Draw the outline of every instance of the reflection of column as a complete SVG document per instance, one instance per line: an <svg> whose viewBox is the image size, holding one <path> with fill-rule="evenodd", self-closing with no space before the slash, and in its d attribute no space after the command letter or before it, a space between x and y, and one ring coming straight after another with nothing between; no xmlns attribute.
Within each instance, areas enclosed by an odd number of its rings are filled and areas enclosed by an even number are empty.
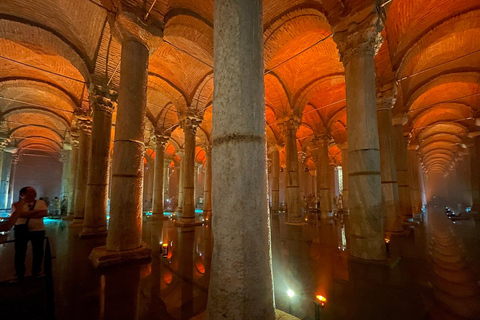
<svg viewBox="0 0 480 320"><path fill-rule="evenodd" d="M213 135L212 166L213 182L212 195L214 246L206 318L211 320L224 319L256 319L271 320L275 319L270 248L270 233L267 197L267 182L264 79L262 1L215 0L214 65L215 78L220 80L214 82Z"/></svg>
<svg viewBox="0 0 480 320"><path fill-rule="evenodd" d="M287 170L286 175L286 200L287 206L286 219L287 223L294 224L302 223L300 191L299 189L298 154L296 142L296 133L301 121L295 118L291 118L280 124L281 126L285 141L286 165Z"/></svg>
<svg viewBox="0 0 480 320"><path fill-rule="evenodd" d="M312 142L315 149L314 152L314 159L317 170L316 169L317 193L317 198L320 199L320 204L321 218L327 218L332 210L331 203L330 184L329 180L330 176L329 169L328 142L328 136L322 136L320 137L316 137Z"/></svg>
<svg viewBox="0 0 480 320"><path fill-rule="evenodd" d="M110 147L112 120L112 114L116 104L115 102L117 97L116 92L111 92L106 88L96 88L92 96L93 117L91 153L88 171L88 179L85 210L85 217L84 226L81 237L101 236L105 236L107 232L107 219L106 221L108 196L109 174Z"/></svg>
<svg viewBox="0 0 480 320"><path fill-rule="evenodd" d="M412 211L410 193L410 188L408 178L408 171L407 148L406 140L404 136L403 127L408 122L408 117L402 114L397 114L392 120L394 134L395 158L398 185L399 205L399 209L403 220L412 215Z"/></svg>
<svg viewBox="0 0 480 320"><path fill-rule="evenodd" d="M150 48L146 41L154 40L151 33L133 21L129 21L128 14L121 13L116 16L115 27L122 45L121 55L120 82L116 123L112 172L112 193L109 228L106 247L95 248L90 256L96 266L100 266L117 263L128 260L150 259L151 250L142 240L142 192L143 178L142 171L143 163L148 71L149 53Z"/></svg>
<svg viewBox="0 0 480 320"><path fill-rule="evenodd" d="M138 307L140 283L140 275L142 266L136 265L132 265L113 269L105 274L105 293L104 304L105 302L103 319L138 319Z"/></svg>
<svg viewBox="0 0 480 320"><path fill-rule="evenodd" d="M212 196L211 192L212 184L212 152L211 147L206 147L206 166L205 170L204 193L204 204L203 209L204 213L204 217L206 221L210 220L212 212Z"/></svg>
<svg viewBox="0 0 480 320"><path fill-rule="evenodd" d="M341 152L342 162L342 168L343 188L342 192L343 198L343 207L344 213L348 214L348 202L349 186L348 175L349 177L348 162L348 146L346 142L336 145L340 148Z"/></svg>
<svg viewBox="0 0 480 320"><path fill-rule="evenodd" d="M72 148L70 159L70 191L68 199L68 213L67 220L72 220L74 215L75 203L76 186L77 176L78 163L79 153L79 136L77 130L71 132L70 140Z"/></svg>
<svg viewBox="0 0 480 320"><path fill-rule="evenodd" d="M384 226L386 232L398 232L402 231L402 218L399 205L398 188L397 175L395 161L395 150L393 144L392 109L395 103L396 95L396 89L393 84L387 87L382 87L377 95L377 117L379 138L380 154L380 163L383 209Z"/></svg>
<svg viewBox="0 0 480 320"><path fill-rule="evenodd" d="M185 152L182 169L184 171L182 176L183 188L183 209L180 221L176 221L176 225L182 225L180 226L195 224L195 201L194 197L195 171L195 139L196 131L201 120L191 117L187 117L180 122L185 135Z"/></svg>
<svg viewBox="0 0 480 320"><path fill-rule="evenodd" d="M92 136L91 137L92 122L89 118L78 119L80 132L79 143L79 149L77 169L77 173L75 197L74 218L74 222L68 226L70 227L81 226L83 225L84 219L86 200L86 193L88 178L88 169L90 161L91 146Z"/></svg>
<svg viewBox="0 0 480 320"><path fill-rule="evenodd" d="M340 52L342 62L345 67L347 118L347 131L349 171L349 202L351 229L351 246L350 253L354 256L365 259L380 260L385 259L386 255L384 238L382 212L382 195L380 173L379 141L377 126L375 91L375 76L374 57L378 47L378 39L382 37L379 32L381 20L376 14L371 14L358 24L354 22L350 23L345 31L334 31L334 37Z"/></svg>
<svg viewBox="0 0 480 320"><path fill-rule="evenodd" d="M272 193L272 211L278 211L279 209L279 178L280 170L279 151L277 147L278 146L274 146L271 153L272 155L272 187L271 185Z"/></svg>
<svg viewBox="0 0 480 320"><path fill-rule="evenodd" d="M168 141L168 137L166 136L157 135L156 140L155 162L154 175L153 200L153 207L152 214L161 218L165 218L164 213L164 176L165 172L164 168L165 160L164 162L165 150L165 146Z"/></svg>
<svg viewBox="0 0 480 320"><path fill-rule="evenodd" d="M11 163L10 176L8 196L8 201L7 208L11 208L13 201L14 203L14 189L16 174L16 169L19 159L19 153L16 151L12 153Z"/></svg>
<svg viewBox="0 0 480 320"><path fill-rule="evenodd" d="M194 259L195 228L182 228L179 233L178 246L179 267L178 271L182 279L181 284L181 319L190 319L194 314L194 298L193 291Z"/></svg>

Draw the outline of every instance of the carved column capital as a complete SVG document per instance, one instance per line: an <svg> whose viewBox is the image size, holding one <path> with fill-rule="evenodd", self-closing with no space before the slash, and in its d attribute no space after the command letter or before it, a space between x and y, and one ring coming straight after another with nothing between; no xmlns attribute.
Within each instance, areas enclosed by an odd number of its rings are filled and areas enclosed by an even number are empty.
<svg viewBox="0 0 480 320"><path fill-rule="evenodd" d="M366 19L359 23L353 22L349 24L346 30L334 31L333 38L337 45L342 63L346 66L352 57L359 56L367 56L365 55L375 56L379 49L383 41L382 37L380 33L383 28L383 24L377 13L371 13Z"/></svg>
<svg viewBox="0 0 480 320"><path fill-rule="evenodd" d="M399 125L404 126L407 122L408 124L409 117L407 113L398 113L392 117L392 125L395 125L393 126Z"/></svg>
<svg viewBox="0 0 480 320"><path fill-rule="evenodd" d="M82 133L86 134L91 135L92 127L92 120L89 118L79 118L77 121L78 126Z"/></svg>
<svg viewBox="0 0 480 320"><path fill-rule="evenodd" d="M190 133L194 135L195 135L198 128L202 121L202 120L196 117L192 116L187 116L180 120L180 125L182 128L185 134Z"/></svg>
<svg viewBox="0 0 480 320"><path fill-rule="evenodd" d="M93 109L101 111L110 114L112 114L117 104L117 99L118 95L117 92L106 87L95 85L91 90L90 96L90 100L92 104Z"/></svg>
<svg viewBox="0 0 480 320"><path fill-rule="evenodd" d="M154 137L154 141L157 147L161 145L163 147L165 147L168 142L170 137L166 135L160 134L156 134L152 137Z"/></svg>
<svg viewBox="0 0 480 320"><path fill-rule="evenodd" d="M277 123L279 127L284 135L288 135L296 132L300 126L301 124L301 120L299 117L295 116L291 116L281 119L279 119L278 123Z"/></svg>
<svg viewBox="0 0 480 320"><path fill-rule="evenodd" d="M2 149L2 150L6 148L11 141L11 139L6 137L1 137L0 140L0 149Z"/></svg>

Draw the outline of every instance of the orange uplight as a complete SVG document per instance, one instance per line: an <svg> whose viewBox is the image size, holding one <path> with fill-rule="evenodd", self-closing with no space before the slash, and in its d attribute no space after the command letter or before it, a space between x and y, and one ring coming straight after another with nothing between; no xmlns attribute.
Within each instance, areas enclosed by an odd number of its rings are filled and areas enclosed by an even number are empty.
<svg viewBox="0 0 480 320"><path fill-rule="evenodd" d="M168 247L168 243L163 243L162 246L164 248Z"/></svg>
<svg viewBox="0 0 480 320"><path fill-rule="evenodd" d="M385 243L388 244L389 244L390 240L391 239L385 238Z"/></svg>
<svg viewBox="0 0 480 320"><path fill-rule="evenodd" d="M321 295L316 295L317 300L318 300L323 303L324 303L328 300L326 298Z"/></svg>

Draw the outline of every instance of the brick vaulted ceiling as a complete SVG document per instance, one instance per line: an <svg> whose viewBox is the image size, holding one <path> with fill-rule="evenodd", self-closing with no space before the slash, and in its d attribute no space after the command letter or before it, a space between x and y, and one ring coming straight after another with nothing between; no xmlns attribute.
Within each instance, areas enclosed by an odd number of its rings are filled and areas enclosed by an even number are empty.
<svg viewBox="0 0 480 320"><path fill-rule="evenodd" d="M283 146L283 138L278 123L286 117L296 115L303 121L296 135L298 150L305 152L305 165L314 170L309 143L314 136L327 134L333 139L329 151L332 163L341 164L340 151L335 145L346 141L346 124L344 67L340 61L337 47L331 36L332 29L342 24L344 17L362 12L376 4L385 10L386 16L382 47L376 57L377 87L394 84L397 88L397 99L393 110L394 116L409 115L403 131L412 145L418 145L425 169L430 172L441 172L447 169L469 141L468 133L475 130L475 118L479 118L480 87L480 0L395 0L391 1L341 0L306 1L296 0L264 0L264 43L267 141L271 145ZM88 87L90 83L109 83L115 89L119 84L120 44L112 34L109 22L120 9L129 10L148 20L157 20L164 29L164 40L150 56L147 110L148 123L146 141L154 132L171 135L167 152L173 155L183 146L183 134L178 125L179 118L188 114L204 119L197 133L197 162L205 160L204 148L210 144L213 88L213 0L11 0L0 2L0 106L3 134L10 136L11 144L22 150L34 149L56 156L67 140L74 124L74 113L89 111ZM280 160L284 166L283 150Z"/></svg>

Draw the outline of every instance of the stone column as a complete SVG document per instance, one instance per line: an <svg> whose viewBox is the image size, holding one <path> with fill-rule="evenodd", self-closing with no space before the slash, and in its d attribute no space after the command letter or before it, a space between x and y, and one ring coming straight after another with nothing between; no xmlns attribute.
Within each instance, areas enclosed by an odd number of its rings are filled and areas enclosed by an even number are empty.
<svg viewBox="0 0 480 320"><path fill-rule="evenodd" d="M10 180L11 166L11 157L12 157L11 153L6 152L4 151L3 155L2 176L0 194L0 209L7 210L9 213L11 208L8 207L8 199L9 194L8 189Z"/></svg>
<svg viewBox="0 0 480 320"><path fill-rule="evenodd" d="M412 211L410 193L410 188L408 178L408 171L407 148L406 140L404 136L403 127L408 122L408 117L403 114L397 114L392 120L394 134L395 158L395 162L397 175L399 202L399 208L403 221L412 216Z"/></svg>
<svg viewBox="0 0 480 320"><path fill-rule="evenodd" d="M83 226L86 204L86 195L88 179L88 171L90 160L92 136L91 137L92 121L86 117L78 120L80 134L79 139L79 147L76 184L75 195L74 218L74 222L68 226L71 227L79 227Z"/></svg>
<svg viewBox="0 0 480 320"><path fill-rule="evenodd" d="M196 131L201 120L193 117L187 117L182 119L180 123L185 135L185 155L183 161L183 172L182 176L183 192L183 200L181 220L175 222L175 225L180 226L191 226L195 224L195 201L194 197L195 173L195 141Z"/></svg>
<svg viewBox="0 0 480 320"><path fill-rule="evenodd" d="M94 237L107 235L107 219L106 221L108 195L110 152L111 131L112 123L112 114L116 105L117 94L107 88L103 88L97 87L91 96L93 111L92 141L91 152L88 170L88 176L84 226L80 237Z"/></svg>
<svg viewBox="0 0 480 320"><path fill-rule="evenodd" d="M418 145L410 144L408 150L409 181L412 205L413 214L418 214L420 211L422 206L421 189L420 190L419 164L417 154Z"/></svg>
<svg viewBox="0 0 480 320"><path fill-rule="evenodd" d="M164 168L163 181L163 192L164 196L163 198L164 208L164 212L165 210L166 202L169 197L169 188L170 172L169 167L172 160L170 159L164 159L164 163L163 168ZM165 158L165 153L164 156Z"/></svg>
<svg viewBox="0 0 480 320"><path fill-rule="evenodd" d="M296 142L296 134L297 130L300 125L300 120L296 117L292 117L279 124L285 139L286 167L286 203L287 207L286 212L286 220L288 224L303 224L300 193L299 182L299 175L298 152Z"/></svg>
<svg viewBox="0 0 480 320"><path fill-rule="evenodd" d="M279 208L279 184L280 166L280 162L279 151L277 147L278 146L274 146L271 151L272 159L272 187L271 185L272 193L272 211L274 212L278 212Z"/></svg>
<svg viewBox="0 0 480 320"><path fill-rule="evenodd" d="M317 194L317 199L320 199L320 204L321 218L327 218L331 212L332 208L331 204L329 163L328 148L328 144L329 140L327 136L320 136L311 141L315 149L313 151L314 160L316 168Z"/></svg>
<svg viewBox="0 0 480 320"><path fill-rule="evenodd" d="M471 145L469 146L469 150L471 158L471 169L472 199L473 203L472 207L472 211L480 212L480 164L479 166L480 160L480 131L475 132L470 132L468 136L473 140Z"/></svg>
<svg viewBox="0 0 480 320"><path fill-rule="evenodd" d="M4 157L5 151L4 151L8 144L10 140L6 137L0 137L0 180L1 182L3 178L4 180L3 173L3 169L2 171L4 161ZM1 206L0 209L2 209Z"/></svg>
<svg viewBox="0 0 480 320"><path fill-rule="evenodd" d="M380 152L380 161L381 181L382 191L384 228L386 233L398 232L402 232L402 216L400 211L398 191L398 186L395 159L395 153L392 120L392 109L395 103L396 95L396 89L394 85L381 88L377 94L377 116L379 140Z"/></svg>
<svg viewBox="0 0 480 320"><path fill-rule="evenodd" d="M68 214L65 220L73 220L74 215L75 203L76 185L79 154L79 136L77 130L74 131L72 130L70 138L70 142L72 147L70 158L70 193L68 199L67 197L68 203Z"/></svg>
<svg viewBox="0 0 480 320"><path fill-rule="evenodd" d="M153 50L155 35L161 34L161 30L153 29L154 25L147 26L136 22L140 19L128 13L119 13L115 19L115 28L122 46L121 54L120 81L118 100L118 111L116 121L112 170L112 193L109 228L106 247L95 248L89 256L96 267L118 263L128 260L137 260L150 259L151 250L142 240L142 196L143 178L142 171L143 164L144 142L148 73L149 50Z"/></svg>
<svg viewBox="0 0 480 320"><path fill-rule="evenodd" d="M60 200L61 200L68 195L70 186L70 163L71 147L68 143L64 143L64 148L61 152L61 154L59 160L63 165L62 166L62 180ZM67 148L69 149L64 149Z"/></svg>
<svg viewBox="0 0 480 320"><path fill-rule="evenodd" d="M183 169L184 163L184 150L182 149L176 154L181 158L178 165L178 197L177 201L178 201L176 212L182 212L183 210L183 181L184 167Z"/></svg>
<svg viewBox="0 0 480 320"><path fill-rule="evenodd" d="M211 147L206 147L206 166L205 170L204 193L204 205L203 207L204 217L207 222L211 219L212 211L212 195L211 191L212 185L212 151Z"/></svg>
<svg viewBox="0 0 480 320"><path fill-rule="evenodd" d="M169 137L161 135L157 135L156 138L155 163L154 174L153 201L153 207L152 214L156 217L163 219L168 219L164 214L164 176L165 172L164 168L165 146L168 141Z"/></svg>
<svg viewBox="0 0 480 320"><path fill-rule="evenodd" d="M345 67L347 118L347 129L349 176L349 203L351 227L350 232L350 254L359 258L375 260L383 260L386 256L384 237L382 211L382 194L380 172L379 140L378 136L376 110L376 101L374 57L378 48L381 26L379 17L372 13L358 24L354 22L350 23L346 30L334 30L334 39L339 49L342 63Z"/></svg>
<svg viewBox="0 0 480 320"><path fill-rule="evenodd" d="M349 186L348 175L349 177L348 162L348 144L345 142L337 145L340 149L341 151L342 163L342 168L343 188L342 192L343 198L343 208L344 214L348 215L349 209L348 202Z"/></svg>
<svg viewBox="0 0 480 320"><path fill-rule="evenodd" d="M212 162L213 184L212 195L214 216L212 227L214 244L207 311L206 318L210 320L225 319L253 319L274 320L275 316L271 264L270 229L267 198L267 181L264 85L262 1L225 0L215 1L214 20L214 74L213 147Z"/></svg>
<svg viewBox="0 0 480 320"><path fill-rule="evenodd" d="M16 174L16 169L19 159L19 155L18 151L15 150L12 154L11 161L10 178L9 182L8 201L7 208L11 208L12 205L14 201L14 190Z"/></svg>

